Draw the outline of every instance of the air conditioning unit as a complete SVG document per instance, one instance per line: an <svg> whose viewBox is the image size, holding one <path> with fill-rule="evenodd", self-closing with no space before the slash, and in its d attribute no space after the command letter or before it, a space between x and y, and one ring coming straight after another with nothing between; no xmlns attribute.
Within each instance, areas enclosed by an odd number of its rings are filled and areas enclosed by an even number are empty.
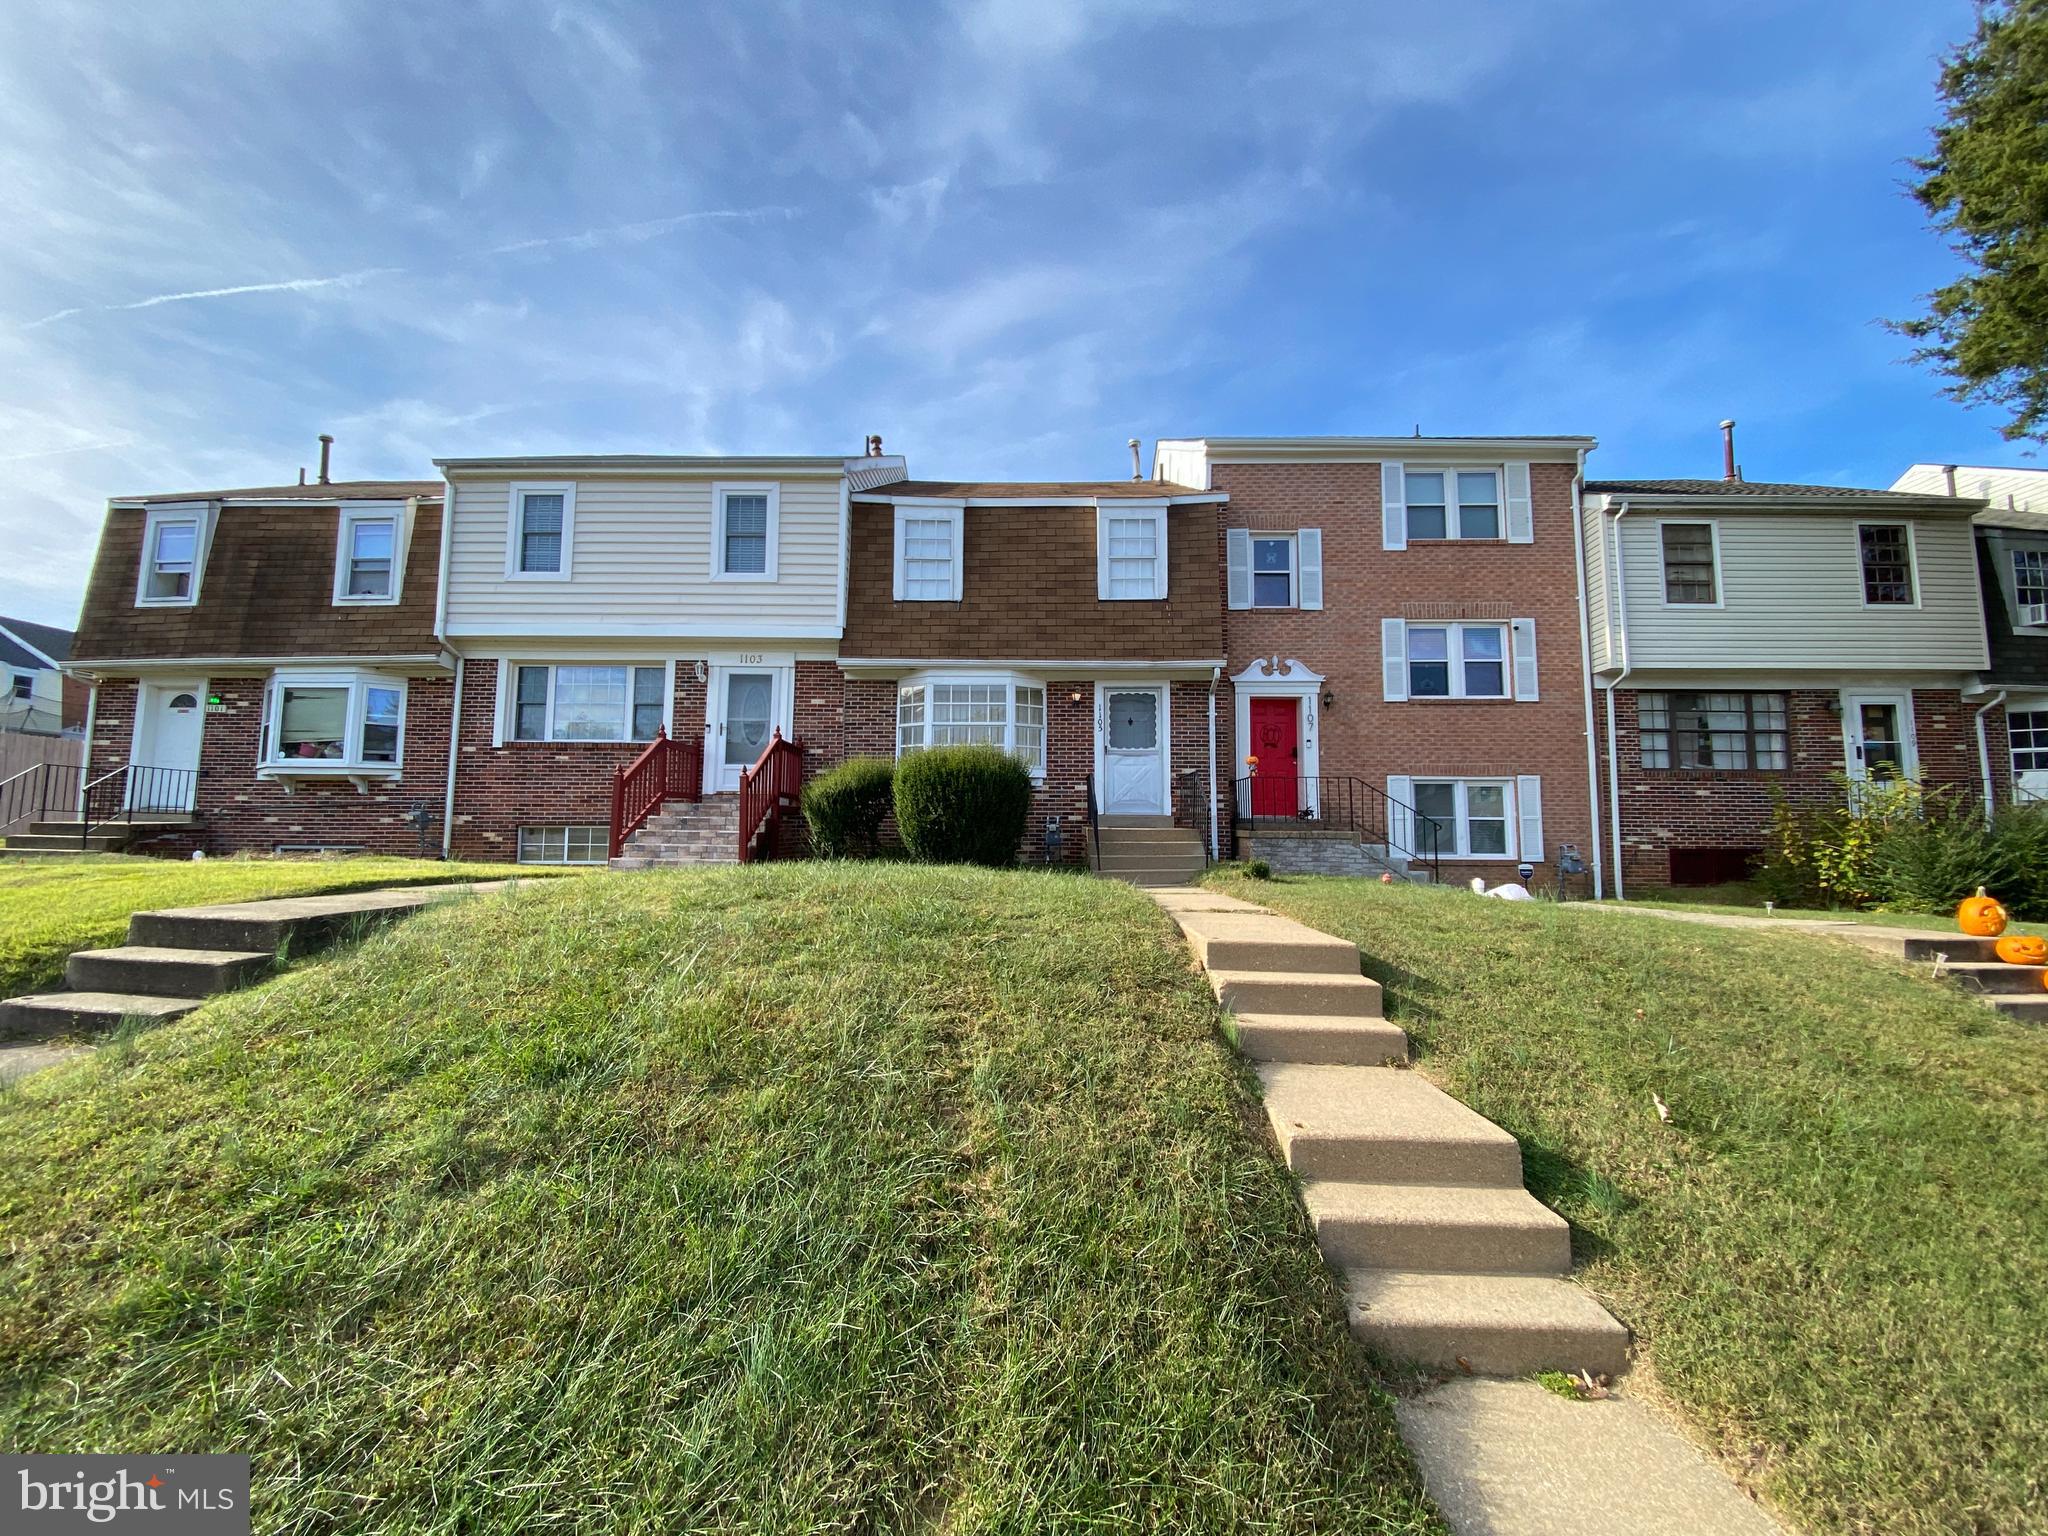
<svg viewBox="0 0 2048 1536"><path fill-rule="evenodd" d="M2048 604L2027 604L2020 607L2020 622L2024 627L2048 627Z"/></svg>

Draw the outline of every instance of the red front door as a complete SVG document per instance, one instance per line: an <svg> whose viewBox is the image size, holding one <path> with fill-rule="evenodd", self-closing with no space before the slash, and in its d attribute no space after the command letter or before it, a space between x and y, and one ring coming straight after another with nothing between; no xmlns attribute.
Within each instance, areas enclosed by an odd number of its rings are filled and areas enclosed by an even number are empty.
<svg viewBox="0 0 2048 1536"><path fill-rule="evenodd" d="M1298 701L1291 698L1253 698L1249 700L1250 753L1257 757L1257 766L1252 771L1252 816L1257 817L1295 817L1300 807Z"/></svg>

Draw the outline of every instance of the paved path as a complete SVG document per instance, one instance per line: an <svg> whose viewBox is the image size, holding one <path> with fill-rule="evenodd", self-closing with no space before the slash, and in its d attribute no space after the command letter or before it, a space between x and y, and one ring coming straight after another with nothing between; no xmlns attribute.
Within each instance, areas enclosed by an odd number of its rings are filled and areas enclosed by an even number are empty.
<svg viewBox="0 0 2048 1536"><path fill-rule="evenodd" d="M1711 926L1809 933L1844 939L1894 955L1902 954L1907 940L1961 943L1962 936L1952 929L1898 927L1846 919L1768 917L1701 911L1628 902L1573 903L1573 909L1659 917Z"/></svg>

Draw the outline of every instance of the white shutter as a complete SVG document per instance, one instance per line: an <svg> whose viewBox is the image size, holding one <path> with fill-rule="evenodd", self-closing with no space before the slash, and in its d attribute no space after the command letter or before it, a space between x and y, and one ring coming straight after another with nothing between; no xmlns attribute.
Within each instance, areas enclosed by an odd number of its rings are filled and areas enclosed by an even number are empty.
<svg viewBox="0 0 2048 1536"><path fill-rule="evenodd" d="M1251 539L1249 530L1234 528L1226 531L1228 607L1232 609L1248 609L1251 605Z"/></svg>
<svg viewBox="0 0 2048 1536"><path fill-rule="evenodd" d="M1405 550L1407 543L1405 499L1405 467L1400 462L1383 462L1382 467L1383 548L1389 550Z"/></svg>
<svg viewBox="0 0 2048 1536"><path fill-rule="evenodd" d="M1383 685L1383 698L1387 701L1405 701L1408 697L1408 672L1405 648L1405 621L1397 618L1382 619Z"/></svg>
<svg viewBox="0 0 2048 1536"><path fill-rule="evenodd" d="M1323 606L1323 567L1320 529L1302 529L1297 532L1298 590L1298 606L1305 610L1320 610Z"/></svg>
<svg viewBox="0 0 2048 1536"><path fill-rule="evenodd" d="M1530 469L1528 462L1508 462L1505 466L1505 484L1507 541L1511 543L1533 543L1533 520Z"/></svg>
<svg viewBox="0 0 2048 1536"><path fill-rule="evenodd" d="M1519 859L1524 862L1541 863L1544 859L1540 776L1517 776L1517 802L1519 821Z"/></svg>
<svg viewBox="0 0 2048 1536"><path fill-rule="evenodd" d="M500 657L496 662L496 671L492 747L497 748L504 745L507 734L508 699L511 679L512 662Z"/></svg>
<svg viewBox="0 0 2048 1536"><path fill-rule="evenodd" d="M905 599L905 551L906 519L904 508L893 508L893 550L892 599L899 602Z"/></svg>
<svg viewBox="0 0 2048 1536"><path fill-rule="evenodd" d="M1389 804L1387 810L1387 833L1390 853L1405 856L1414 856L1414 836L1410 806L1412 799L1412 782L1408 776L1390 776L1386 781Z"/></svg>
<svg viewBox="0 0 2048 1536"><path fill-rule="evenodd" d="M1538 697L1538 668L1535 644L1535 627L1533 618L1518 618L1511 621L1511 630L1514 672L1514 697L1521 701L1536 701Z"/></svg>
<svg viewBox="0 0 2048 1536"><path fill-rule="evenodd" d="M1108 525L1109 511L1098 503L1097 509L1096 530L1098 577L1098 599L1104 601L1110 600L1109 553Z"/></svg>

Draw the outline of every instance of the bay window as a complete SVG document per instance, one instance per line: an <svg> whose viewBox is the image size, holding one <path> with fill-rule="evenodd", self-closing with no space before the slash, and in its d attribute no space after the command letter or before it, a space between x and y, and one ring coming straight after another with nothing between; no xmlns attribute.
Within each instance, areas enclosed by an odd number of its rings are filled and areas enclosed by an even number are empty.
<svg viewBox="0 0 2048 1536"><path fill-rule="evenodd" d="M286 671L275 673L265 695L261 767L273 773L358 773L368 770L395 773L401 762L406 690L405 681L367 672Z"/></svg>
<svg viewBox="0 0 2048 1536"><path fill-rule="evenodd" d="M899 685L897 723L898 756L933 746L988 744L1021 758L1036 776L1043 775L1045 763L1046 693L1043 684L1004 674L912 678Z"/></svg>
<svg viewBox="0 0 2048 1536"><path fill-rule="evenodd" d="M523 664L513 667L509 738L516 741L589 742L649 742L668 720L666 669L664 665L584 664Z"/></svg>

